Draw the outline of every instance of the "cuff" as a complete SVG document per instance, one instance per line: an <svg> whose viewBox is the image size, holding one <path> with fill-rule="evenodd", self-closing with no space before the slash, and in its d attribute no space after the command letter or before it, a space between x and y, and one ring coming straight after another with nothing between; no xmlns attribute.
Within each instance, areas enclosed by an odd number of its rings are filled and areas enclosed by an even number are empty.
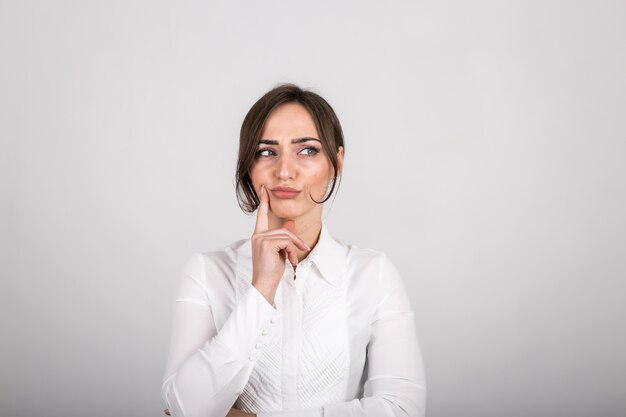
<svg viewBox="0 0 626 417"><path fill-rule="evenodd" d="M268 335L274 332L281 322L282 312L271 305L255 287L251 286L237 303L231 315L215 337L221 345L228 346L241 362L254 365Z"/></svg>

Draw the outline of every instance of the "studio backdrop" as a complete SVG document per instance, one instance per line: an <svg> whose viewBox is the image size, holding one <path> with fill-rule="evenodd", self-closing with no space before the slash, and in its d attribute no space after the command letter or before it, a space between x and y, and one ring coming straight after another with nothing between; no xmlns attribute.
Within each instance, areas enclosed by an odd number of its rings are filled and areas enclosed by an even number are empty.
<svg viewBox="0 0 626 417"><path fill-rule="evenodd" d="M191 253L217 249L253 233L254 217L242 213L235 199L234 179L239 130L247 109L266 91L282 82L292 82L323 95L337 111L345 133L345 167L337 197L326 202L324 219L337 240L385 252L398 267L410 295L426 372L428 417L626 416L625 364L626 191L626 76L626 3L617 1L294 1L85 1L1 0L0 5L0 331L0 415L10 417L163 416L160 392L170 335L175 280Z"/></svg>

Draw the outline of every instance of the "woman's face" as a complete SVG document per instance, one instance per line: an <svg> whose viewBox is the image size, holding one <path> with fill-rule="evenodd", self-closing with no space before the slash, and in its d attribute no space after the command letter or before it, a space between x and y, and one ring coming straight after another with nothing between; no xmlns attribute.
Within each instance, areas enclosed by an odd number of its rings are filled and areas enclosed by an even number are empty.
<svg viewBox="0 0 626 417"><path fill-rule="evenodd" d="M305 107L298 103L286 103L278 107L271 113L266 121L256 153L255 161L249 173L256 193L260 196L262 183L268 191L270 215L286 220L291 219L308 223L320 221L322 212L322 204L316 204L309 195L320 202L326 195L329 182L333 177L333 168L323 148L313 119ZM343 163L343 147L339 147L339 173ZM280 192L276 187L287 187L295 190L295 192Z"/></svg>

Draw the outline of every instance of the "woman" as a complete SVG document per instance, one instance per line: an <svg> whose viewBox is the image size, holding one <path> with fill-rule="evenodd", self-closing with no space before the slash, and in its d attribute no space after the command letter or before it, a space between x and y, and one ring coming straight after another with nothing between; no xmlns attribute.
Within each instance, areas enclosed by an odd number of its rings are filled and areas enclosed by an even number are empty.
<svg viewBox="0 0 626 417"><path fill-rule="evenodd" d="M425 386L421 355L415 332L413 313L398 271L383 252L342 243L331 236L322 218L323 203L331 196L343 168L344 145L342 129L333 109L321 96L287 83L273 89L256 102L245 117L241 130L237 178L237 197L243 210L250 213L257 209L255 229L249 239L239 240L220 250L194 254L186 264L178 282L170 350L162 387L162 396L167 405L166 414L189 417L257 416L262 417L424 416Z"/></svg>

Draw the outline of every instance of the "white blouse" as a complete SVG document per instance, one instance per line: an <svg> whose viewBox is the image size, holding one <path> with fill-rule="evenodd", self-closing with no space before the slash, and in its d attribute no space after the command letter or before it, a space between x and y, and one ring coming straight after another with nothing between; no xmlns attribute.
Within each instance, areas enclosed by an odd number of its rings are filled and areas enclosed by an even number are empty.
<svg viewBox="0 0 626 417"><path fill-rule="evenodd" d="M294 268L288 260L272 306L251 283L252 262L250 239L242 239L220 250L193 254L184 267L178 279L173 314L171 345L161 391L162 396L173 417L224 417L232 407L264 417L424 416L426 391L422 358L416 335L414 316L400 275L388 257L380 251L343 244L332 237L323 222L319 239L312 252Z"/></svg>

